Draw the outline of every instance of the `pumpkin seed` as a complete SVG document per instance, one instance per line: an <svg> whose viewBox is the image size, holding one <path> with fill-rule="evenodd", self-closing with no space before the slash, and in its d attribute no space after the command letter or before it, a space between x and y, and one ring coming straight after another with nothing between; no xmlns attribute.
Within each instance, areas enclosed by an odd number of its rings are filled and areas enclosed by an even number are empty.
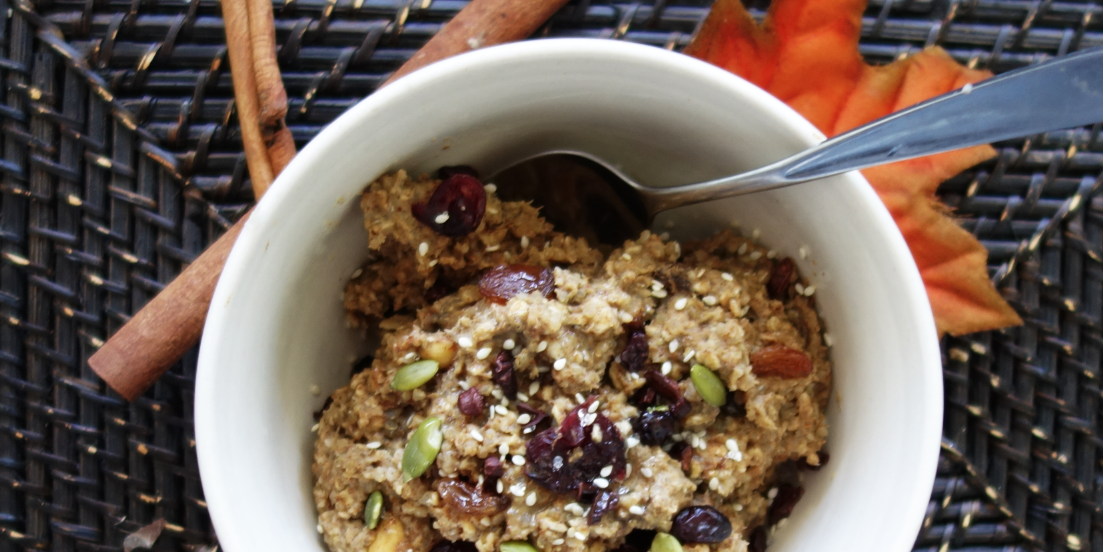
<svg viewBox="0 0 1103 552"><path fill-rule="evenodd" d="M407 365L399 369L396 373L391 383L392 389L400 391L409 391L421 386L430 380L437 372L440 365L438 361L434 360L422 360Z"/></svg>
<svg viewBox="0 0 1103 552"><path fill-rule="evenodd" d="M405 448L402 462L403 482L407 482L422 475L434 462L440 450L443 439L442 424L440 418L433 417L423 420L411 437Z"/></svg>
<svg viewBox="0 0 1103 552"><path fill-rule="evenodd" d="M658 532L655 536L652 542L649 552L684 552L681 543L674 537L668 533Z"/></svg>
<svg viewBox="0 0 1103 552"><path fill-rule="evenodd" d="M527 541L505 541L500 544L500 552L539 552L538 549Z"/></svg>
<svg viewBox="0 0 1103 552"><path fill-rule="evenodd" d="M377 490L369 495L365 507L364 518L364 522L367 529L373 530L377 527L381 517L383 501L383 497L380 491Z"/></svg>
<svg viewBox="0 0 1103 552"><path fill-rule="evenodd" d="M704 365L698 364L692 367L690 371L690 377L699 395L709 404L716 407L724 406L726 400L727 390L721 379Z"/></svg>

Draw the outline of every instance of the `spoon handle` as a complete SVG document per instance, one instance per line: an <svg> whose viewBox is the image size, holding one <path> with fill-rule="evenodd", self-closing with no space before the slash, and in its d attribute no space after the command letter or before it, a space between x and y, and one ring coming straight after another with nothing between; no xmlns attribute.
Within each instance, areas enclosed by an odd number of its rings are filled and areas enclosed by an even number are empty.
<svg viewBox="0 0 1103 552"><path fill-rule="evenodd" d="M863 168L966 147L1103 121L1103 47L1096 47L1039 64L1028 66L934 98L829 139L816 146L778 162L750 172L711 181L652 191L648 202L652 213L681 205L778 188Z"/></svg>

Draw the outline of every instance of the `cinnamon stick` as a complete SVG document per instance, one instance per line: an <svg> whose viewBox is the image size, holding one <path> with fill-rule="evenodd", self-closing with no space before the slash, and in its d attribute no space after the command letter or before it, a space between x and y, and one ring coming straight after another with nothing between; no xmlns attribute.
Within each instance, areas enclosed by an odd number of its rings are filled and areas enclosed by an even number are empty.
<svg viewBox="0 0 1103 552"><path fill-rule="evenodd" d="M106 383L128 400L134 400L199 340L214 288L228 254L249 213L213 244L183 272L89 358L88 364ZM385 84L426 65L468 50L523 39L530 35L568 0L473 0L427 44L398 70ZM248 9L241 0L222 0L229 45L231 24L229 18L234 17L234 37L248 36ZM260 117L257 77L255 71L239 71L250 76L242 80L241 90L252 90L253 117ZM234 68L252 66L252 49L230 46L231 64ZM272 140L273 147L286 147L278 130ZM245 94L239 90L239 72L234 70L235 97ZM264 155L271 172L273 154ZM249 53L249 58L238 62L242 51ZM253 158L249 158L251 176L254 180ZM244 118L239 98L238 119Z"/></svg>

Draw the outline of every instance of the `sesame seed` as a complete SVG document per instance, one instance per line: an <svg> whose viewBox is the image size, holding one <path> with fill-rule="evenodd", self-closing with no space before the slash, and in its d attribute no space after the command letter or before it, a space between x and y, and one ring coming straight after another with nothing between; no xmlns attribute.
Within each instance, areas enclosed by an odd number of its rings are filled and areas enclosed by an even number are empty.
<svg viewBox="0 0 1103 552"><path fill-rule="evenodd" d="M504 486L503 482L499 479L497 482L496 487L498 494L502 494L504 491Z"/></svg>
<svg viewBox="0 0 1103 552"><path fill-rule="evenodd" d="M676 300L676 301L674 305L675 310L679 310L679 311L684 309L687 303L687 299L683 297Z"/></svg>
<svg viewBox="0 0 1103 552"><path fill-rule="evenodd" d="M808 246L801 246L798 251L799 251L799 254L802 259L807 259L810 253Z"/></svg>
<svg viewBox="0 0 1103 552"><path fill-rule="evenodd" d="M365 446L370 449L377 449L381 447L382 443L378 441L374 441L367 443Z"/></svg>
<svg viewBox="0 0 1103 552"><path fill-rule="evenodd" d="M772 259L776 258L777 254L777 252L776 251L771 249L772 250L768 250L767 255L767 259Z"/></svg>
<svg viewBox="0 0 1103 552"><path fill-rule="evenodd" d="M363 269L362 268L358 268L351 274L351 278L353 279L357 278L362 275L363 271Z"/></svg>
<svg viewBox="0 0 1103 552"><path fill-rule="evenodd" d="M600 401L595 400L588 408L589 413L593 413L597 411L600 405Z"/></svg>
<svg viewBox="0 0 1103 552"><path fill-rule="evenodd" d="M673 340L669 343L669 351L672 353L676 352L679 346L679 343L677 339Z"/></svg>
<svg viewBox="0 0 1103 552"><path fill-rule="evenodd" d="M519 392L517 396L517 399L521 402L526 402L529 400L529 396L523 392Z"/></svg>
<svg viewBox="0 0 1103 552"><path fill-rule="evenodd" d="M755 261L759 260L762 256L762 253L759 251L753 251L749 256L750 261Z"/></svg>
<svg viewBox="0 0 1103 552"><path fill-rule="evenodd" d="M518 466L523 466L525 463L525 459L523 456L519 455L516 455L512 456L512 463Z"/></svg>
<svg viewBox="0 0 1103 552"><path fill-rule="evenodd" d="M805 288L804 295L807 296L811 296L815 293L816 289L815 285L810 285Z"/></svg>
<svg viewBox="0 0 1103 552"><path fill-rule="evenodd" d="M319 424L314 424L311 429L311 431L312 433L317 432L319 428Z"/></svg>
<svg viewBox="0 0 1103 552"><path fill-rule="evenodd" d="M581 541L585 541L587 537L587 535L582 532L576 531L574 535L574 539Z"/></svg>
<svg viewBox="0 0 1103 552"><path fill-rule="evenodd" d="M652 289L664 289L664 286L665 287L663 283L657 280L653 280L651 285Z"/></svg>
<svg viewBox="0 0 1103 552"><path fill-rule="evenodd" d="M429 245L427 242L423 242L419 244L418 248L418 252L420 256L424 256L428 254Z"/></svg>
<svg viewBox="0 0 1103 552"><path fill-rule="evenodd" d="M829 347L833 346L833 340L830 334L824 332L823 337L823 338L825 345Z"/></svg>
<svg viewBox="0 0 1103 552"><path fill-rule="evenodd" d="M669 375L672 369L672 363L668 361L666 361L662 364L661 369L661 373L664 375Z"/></svg>
<svg viewBox="0 0 1103 552"><path fill-rule="evenodd" d="M483 360L489 357L492 351L492 349L488 347L485 347L478 350L476 354L476 359Z"/></svg>
<svg viewBox="0 0 1103 552"><path fill-rule="evenodd" d="M593 441L599 443L603 441L603 433L599 425L594 424L593 427L591 438L592 436Z"/></svg>
<svg viewBox="0 0 1103 552"><path fill-rule="evenodd" d="M526 489L525 483L521 482L510 487L510 493L517 497L521 497L524 496Z"/></svg>
<svg viewBox="0 0 1103 552"><path fill-rule="evenodd" d="M691 435L689 441L691 446L695 448L697 448L698 447L700 442L700 438L695 435Z"/></svg>
<svg viewBox="0 0 1103 552"><path fill-rule="evenodd" d="M534 492L530 492L526 497L525 501L526 505L531 506L535 505L536 501L536 496Z"/></svg>
<svg viewBox="0 0 1103 552"><path fill-rule="evenodd" d="M742 511L743 509L743 505L739 504L736 504L734 507L735 511Z"/></svg>
<svg viewBox="0 0 1103 552"><path fill-rule="evenodd" d="M509 452L509 447L507 444L503 443L499 445L498 450L499 454L504 456L508 454Z"/></svg>
<svg viewBox="0 0 1103 552"><path fill-rule="evenodd" d="M726 455L726 457L734 461L738 462L742 461L742 453L738 450L730 450Z"/></svg>
<svg viewBox="0 0 1103 552"><path fill-rule="evenodd" d="M639 444L640 441L639 441L638 437L632 436L631 436L626 439L626 447L628 448L632 448Z"/></svg>
<svg viewBox="0 0 1103 552"><path fill-rule="evenodd" d="M494 252L499 250L500 248L500 244L493 244L495 245L490 245L486 246L485 251L488 252Z"/></svg>
<svg viewBox="0 0 1103 552"><path fill-rule="evenodd" d="M491 183L484 185L484 190L489 193L495 193L497 189L496 185L492 183Z"/></svg>
<svg viewBox="0 0 1103 552"><path fill-rule="evenodd" d="M630 477L632 473L633 469L633 465L630 463L626 463L625 472L625 478Z"/></svg>
<svg viewBox="0 0 1103 552"><path fill-rule="evenodd" d="M478 487L482 487L484 483L484 476L480 474L478 479L477 484Z"/></svg>
<svg viewBox="0 0 1103 552"><path fill-rule="evenodd" d="M483 442L484 438L482 434L476 429L471 429L470 434L475 440L479 442Z"/></svg>
<svg viewBox="0 0 1103 552"><path fill-rule="evenodd" d="M437 265L439 261L437 260L439 259L432 259L428 264L429 267L433 267Z"/></svg>
<svg viewBox="0 0 1103 552"><path fill-rule="evenodd" d="M316 396L320 395L320 389L318 385L314 384L313 383L310 387L310 393Z"/></svg>
<svg viewBox="0 0 1103 552"><path fill-rule="evenodd" d="M527 425L531 420L531 416L528 414L522 414L518 416L517 423L521 425Z"/></svg>
<svg viewBox="0 0 1103 552"><path fill-rule="evenodd" d="M695 355L695 351L691 349L690 349L683 358L683 362L687 363L690 362Z"/></svg>
<svg viewBox="0 0 1103 552"><path fill-rule="evenodd" d="M498 399L502 399L504 396L500 388L496 387L492 389L491 394L494 398Z"/></svg>
<svg viewBox="0 0 1103 552"><path fill-rule="evenodd" d="M761 237L761 233L760 229L756 228L754 228L752 232L752 238L753 240L757 240Z"/></svg>
<svg viewBox="0 0 1103 552"><path fill-rule="evenodd" d="M503 343L503 348L507 350L513 350L516 346L516 342L512 339L506 339Z"/></svg>
<svg viewBox="0 0 1103 552"><path fill-rule="evenodd" d="M597 414L589 413L585 413L580 416L581 420L581 425L584 427L588 427L593 424L596 420Z"/></svg>
<svg viewBox="0 0 1103 552"><path fill-rule="evenodd" d="M738 442L734 439L726 439L725 445L728 449L732 451L739 450Z"/></svg>
<svg viewBox="0 0 1103 552"><path fill-rule="evenodd" d="M667 297L667 293L665 290L661 289L654 289L650 292L653 297L661 299Z"/></svg>
<svg viewBox="0 0 1103 552"><path fill-rule="evenodd" d="M559 546L565 543L565 540L562 538L558 538L551 542L555 546Z"/></svg>
<svg viewBox="0 0 1103 552"><path fill-rule="evenodd" d="M526 236L522 236L520 242L521 247L524 248L528 248L530 241L528 237Z"/></svg>
<svg viewBox="0 0 1103 552"><path fill-rule="evenodd" d="M565 367L567 362L566 359L559 359L554 362L553 367L557 371L561 370Z"/></svg>
<svg viewBox="0 0 1103 552"><path fill-rule="evenodd" d="M768 490L767 497L768 499L773 500L775 499L778 493L778 488L774 487Z"/></svg>
<svg viewBox="0 0 1103 552"><path fill-rule="evenodd" d="M727 272L724 272L721 274L721 278L726 281L730 282L734 280L734 279L733 275Z"/></svg>
<svg viewBox="0 0 1103 552"><path fill-rule="evenodd" d="M470 337L463 336L457 339L458 345L464 348L469 348L473 346L473 343Z"/></svg>
<svg viewBox="0 0 1103 552"><path fill-rule="evenodd" d="M716 477L712 477L709 481L708 485L710 490L716 491L719 487L719 481Z"/></svg>
<svg viewBox="0 0 1103 552"><path fill-rule="evenodd" d="M613 470L613 466L609 465L604 467L600 470L600 476L603 477L609 477L611 474Z"/></svg>
<svg viewBox="0 0 1103 552"><path fill-rule="evenodd" d="M434 222L438 224L443 224L447 222L450 218L447 212L444 212L435 217Z"/></svg>
<svg viewBox="0 0 1103 552"><path fill-rule="evenodd" d="M618 317L622 323L628 323L632 322L633 318L631 314L623 311L619 313Z"/></svg>
<svg viewBox="0 0 1103 552"><path fill-rule="evenodd" d="M583 508L579 504L575 503L570 503L563 508L568 512L579 516L583 514ZM572 529L567 532L573 531Z"/></svg>
<svg viewBox="0 0 1103 552"><path fill-rule="evenodd" d="M651 469L652 468L646 467L640 469L640 473L645 477L648 478L652 477L653 473Z"/></svg>
<svg viewBox="0 0 1103 552"><path fill-rule="evenodd" d="M632 258L630 254L626 252L622 254L622 258L625 260L631 260Z"/></svg>
<svg viewBox="0 0 1103 552"><path fill-rule="evenodd" d="M580 393L576 393L575 396L576 401L581 404L585 401L584 397Z"/></svg>
<svg viewBox="0 0 1103 552"><path fill-rule="evenodd" d="M607 479L600 477L594 479L593 484L597 487L603 489L607 488L610 485Z"/></svg>
<svg viewBox="0 0 1103 552"><path fill-rule="evenodd" d="M504 406L500 405L496 405L494 408L499 415L506 415L509 413L508 409Z"/></svg>
<svg viewBox="0 0 1103 552"><path fill-rule="evenodd" d="M316 529L319 534L323 534L323 528L321 524L317 524L316 527Z"/></svg>
<svg viewBox="0 0 1103 552"><path fill-rule="evenodd" d="M645 509L641 506L637 505L634 505L629 508L629 512L634 515L642 515L645 513Z"/></svg>
<svg viewBox="0 0 1103 552"><path fill-rule="evenodd" d="M740 246L737 252L740 256L744 255L746 252L748 248L748 244L747 242L743 242Z"/></svg>
<svg viewBox="0 0 1103 552"><path fill-rule="evenodd" d="M797 294L802 295L804 294L804 287L800 282L796 282L798 283L794 284L794 289L796 290Z"/></svg>
<svg viewBox="0 0 1103 552"><path fill-rule="evenodd" d="M525 428L522 432L524 434L528 434L532 433L535 429L535 427L527 427L529 428Z"/></svg>
<svg viewBox="0 0 1103 552"><path fill-rule="evenodd" d="M715 296L708 295L702 298L702 302L709 306L714 306L717 304L717 300Z"/></svg>
<svg viewBox="0 0 1103 552"><path fill-rule="evenodd" d="M545 351L548 345L547 341L541 341L538 345L536 350L537 354Z"/></svg>

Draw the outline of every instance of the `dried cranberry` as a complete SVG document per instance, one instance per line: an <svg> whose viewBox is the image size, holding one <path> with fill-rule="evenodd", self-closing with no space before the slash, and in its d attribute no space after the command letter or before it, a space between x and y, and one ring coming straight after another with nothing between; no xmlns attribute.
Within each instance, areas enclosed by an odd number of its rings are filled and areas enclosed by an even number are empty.
<svg viewBox="0 0 1103 552"><path fill-rule="evenodd" d="M746 399L746 393L740 390L730 391L727 395L727 399L724 405L720 407L720 412L734 418L739 419L746 417L746 409L745 405Z"/></svg>
<svg viewBox="0 0 1103 552"><path fill-rule="evenodd" d="M632 402L638 406L647 408L654 405L656 401L657 395L653 387L646 386L639 389L632 398Z"/></svg>
<svg viewBox="0 0 1103 552"><path fill-rule="evenodd" d="M773 525L779 521L790 516L795 506L804 494L804 489L800 487L784 484L778 486L778 492L770 506L768 512L768 524Z"/></svg>
<svg viewBox="0 0 1103 552"><path fill-rule="evenodd" d="M485 412L486 404L485 398L479 392L477 388L473 387L459 394L458 401L458 409L468 418L475 418L481 415Z"/></svg>
<svg viewBox="0 0 1103 552"><path fill-rule="evenodd" d="M819 464L814 466L809 464L805 458L800 458L797 463L797 468L802 471L817 471L823 468L828 462L831 456L826 452L821 451L817 453L819 460Z"/></svg>
<svg viewBox="0 0 1103 552"><path fill-rule="evenodd" d="M693 451L687 442L681 442L672 447L669 453L671 457L679 461L684 472L688 474L691 470L691 466Z"/></svg>
<svg viewBox="0 0 1103 552"><path fill-rule="evenodd" d="M438 169L437 174L438 179L444 180L456 174L464 174L475 178L479 178L479 174L477 170L470 166L464 165L458 165L454 166L443 166Z"/></svg>
<svg viewBox="0 0 1103 552"><path fill-rule="evenodd" d="M476 178L468 174L457 173L449 176L441 182L427 202L411 205L411 211L415 218L441 235L453 237L462 236L470 233L478 227L484 215L486 203L486 193L481 182ZM437 222L440 215L447 215L445 222Z"/></svg>
<svg viewBox="0 0 1103 552"><path fill-rule="evenodd" d="M632 421L633 427L643 444L653 446L662 446L674 431L675 418L669 410L662 411L645 411Z"/></svg>
<svg viewBox="0 0 1103 552"><path fill-rule="evenodd" d="M677 513L673 519L670 534L677 538L681 543L705 543L709 544L720 543L729 537L732 531L732 526L728 518L715 508L708 506L688 506Z"/></svg>
<svg viewBox="0 0 1103 552"><path fill-rule="evenodd" d="M795 264L791 258L784 258L774 266L767 284L767 290L770 297L774 299L782 299L786 298L792 276L795 271Z"/></svg>
<svg viewBox="0 0 1103 552"><path fill-rule="evenodd" d="M605 466L612 466L613 470L609 477L621 481L626 475L625 445L619 432L610 420L602 414L588 412L595 399L591 397L570 412L558 428L551 428L537 434L526 444L526 474L530 479L553 492L587 494L591 485ZM598 428L600 440L595 439L594 426ZM571 456L577 456L576 460L570 461ZM582 454L571 454L577 450Z"/></svg>
<svg viewBox="0 0 1103 552"><path fill-rule="evenodd" d="M654 388L657 393L662 396L670 402L670 412L676 419L680 419L688 415L691 409L689 402L685 398L681 389L676 381L661 374L654 370L649 370L644 372L644 376L650 386Z"/></svg>
<svg viewBox="0 0 1103 552"><path fill-rule="evenodd" d="M551 269L537 266L516 264L498 266L487 271L480 279L479 286L480 294L495 303L504 304L515 295L533 292L539 292L546 297L550 296L554 290L554 275Z"/></svg>
<svg viewBox="0 0 1103 552"><path fill-rule="evenodd" d="M497 483L499 479L504 473L504 466L500 458L496 456L490 456L484 460L483 472L484 476L484 480L483 489L485 493L497 493Z"/></svg>
<svg viewBox="0 0 1103 552"><path fill-rule="evenodd" d="M530 433L536 429L539 425L550 418L546 413L533 407L526 403L518 403L517 407L520 412L530 415L530 421L522 426L523 433Z"/></svg>
<svg viewBox="0 0 1103 552"><path fill-rule="evenodd" d="M474 543L467 541L456 541L440 540L430 550L429 552L477 552L477 549Z"/></svg>
<svg viewBox="0 0 1103 552"><path fill-rule="evenodd" d="M747 552L765 552L767 545L767 534L764 526L759 526L752 531L748 540Z"/></svg>
<svg viewBox="0 0 1103 552"><path fill-rule="evenodd" d="M507 351L501 351L497 356L491 366L493 379L499 386L506 397L511 400L516 400L517 394L517 385L514 372L514 359L512 354Z"/></svg>
<svg viewBox="0 0 1103 552"><path fill-rule="evenodd" d="M630 332L627 343L620 356L623 365L628 369L635 372L642 370L647 362L649 357L648 343L646 333L641 329Z"/></svg>
<svg viewBox="0 0 1103 552"><path fill-rule="evenodd" d="M437 491L446 507L464 516L489 517L508 507L508 499L498 495L488 493L475 485L459 479L452 478L440 479L437 485Z"/></svg>
<svg viewBox="0 0 1103 552"><path fill-rule="evenodd" d="M619 502L619 498L616 492L608 490L603 490L596 495L587 518L589 525L594 525L600 522L601 518L607 513L615 509Z"/></svg>

